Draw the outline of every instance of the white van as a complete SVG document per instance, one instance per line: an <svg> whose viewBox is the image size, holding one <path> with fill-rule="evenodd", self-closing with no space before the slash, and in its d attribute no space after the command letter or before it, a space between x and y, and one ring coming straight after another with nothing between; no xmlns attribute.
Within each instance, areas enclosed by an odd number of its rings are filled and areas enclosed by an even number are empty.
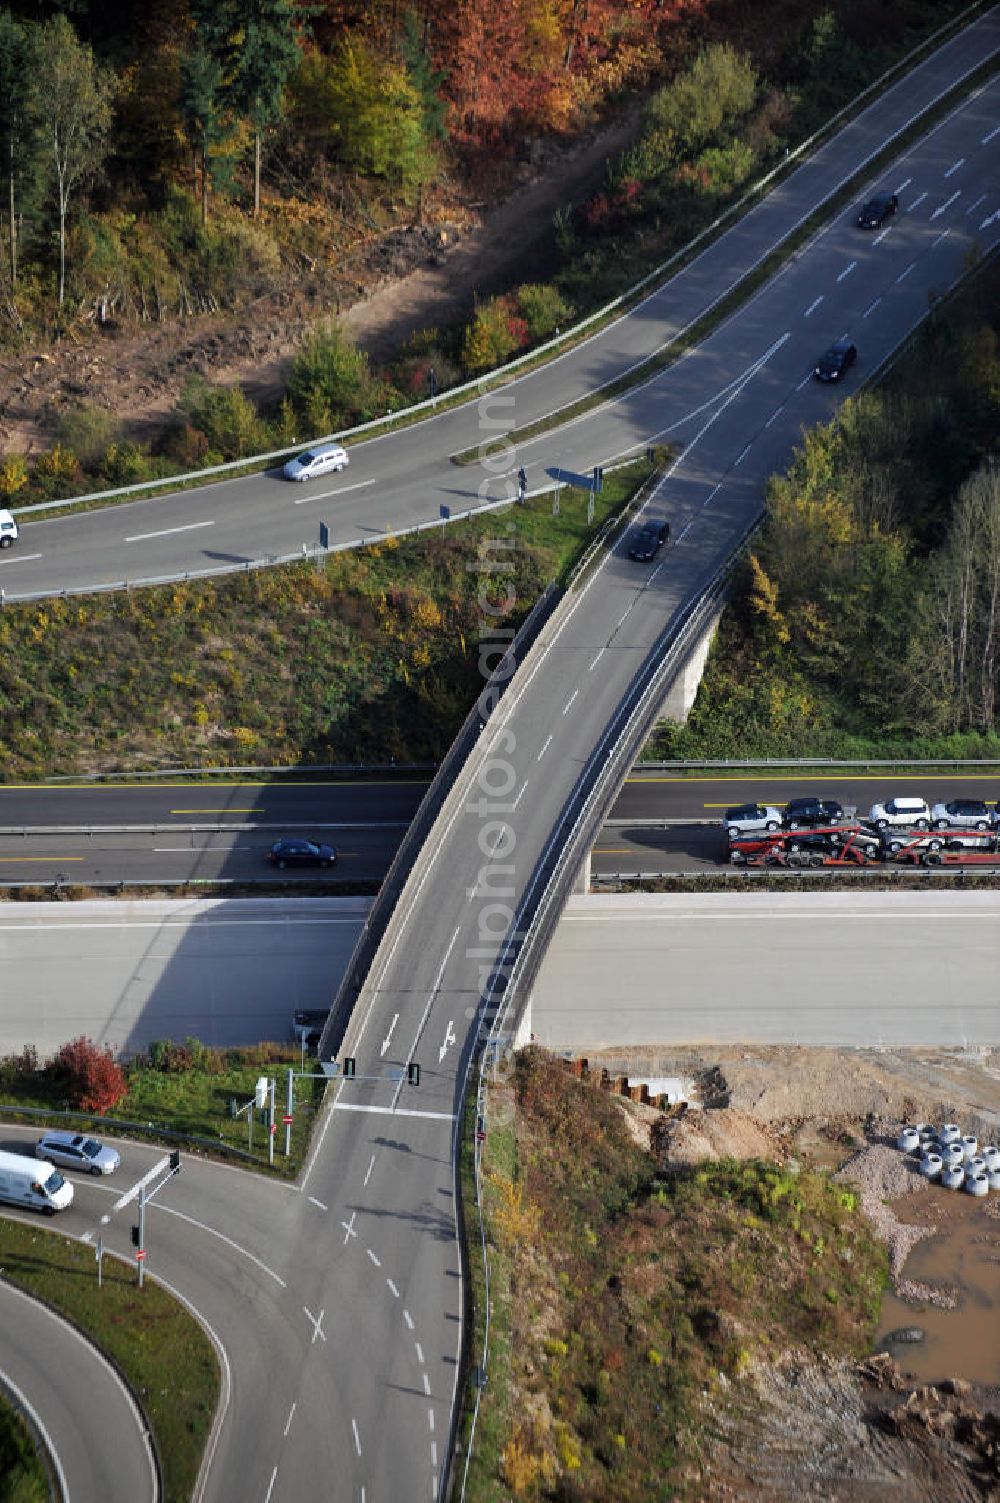
<svg viewBox="0 0 1000 1503"><path fill-rule="evenodd" d="M9 510L0 509L0 548L6 548L10 546L17 540L19 533L17 524Z"/></svg>
<svg viewBox="0 0 1000 1503"><path fill-rule="evenodd" d="M65 1180L53 1164L10 1152L0 1151L0 1201L31 1209L38 1209L50 1215L69 1206L73 1199L73 1186Z"/></svg>

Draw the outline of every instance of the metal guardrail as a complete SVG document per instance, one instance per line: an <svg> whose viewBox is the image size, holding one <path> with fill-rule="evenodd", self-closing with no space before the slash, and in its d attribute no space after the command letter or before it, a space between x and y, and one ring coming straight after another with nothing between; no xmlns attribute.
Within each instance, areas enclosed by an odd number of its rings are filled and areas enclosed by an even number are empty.
<svg viewBox="0 0 1000 1503"><path fill-rule="evenodd" d="M663 880L722 880L726 882L746 883L772 877L782 880L805 877L820 880L847 875L850 880L860 879L866 881L881 878L892 887L912 877L962 879L973 876L1000 877L1000 860L996 866L925 866L921 864L878 866L873 865L817 869L777 867L726 867L680 871L648 871L599 873L592 876L591 883L594 888L617 884L619 891L623 884L639 883Z"/></svg>
<svg viewBox="0 0 1000 1503"><path fill-rule="evenodd" d="M985 767L1000 768L1000 751L995 758L963 759L931 758L916 759L904 757L892 758L839 759L831 758L714 759L699 761L645 761L636 763L633 771L640 774L646 771L734 769L759 770L785 770L789 768L802 768L933 767L938 768Z"/></svg>

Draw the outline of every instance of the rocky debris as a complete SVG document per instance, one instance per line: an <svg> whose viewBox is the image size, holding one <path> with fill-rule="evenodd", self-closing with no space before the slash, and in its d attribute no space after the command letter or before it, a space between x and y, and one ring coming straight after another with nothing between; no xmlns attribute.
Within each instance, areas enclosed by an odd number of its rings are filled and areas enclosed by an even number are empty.
<svg viewBox="0 0 1000 1503"><path fill-rule="evenodd" d="M995 1394L952 1379L934 1388L907 1386L893 1360L884 1354L855 1363L791 1351L772 1363L756 1363L743 1380L702 1403L702 1472L695 1495L704 1503L744 1503L751 1499L777 1503L801 1503L801 1499L820 1499L827 1503L974 1503L1000 1498L998 1465L1000 1430Z"/></svg>
<svg viewBox="0 0 1000 1503"><path fill-rule="evenodd" d="M948 1287L936 1287L922 1282L909 1279L897 1279L895 1286L896 1292L900 1299L914 1304L927 1305L942 1309L955 1309L958 1304L958 1290Z"/></svg>
<svg viewBox="0 0 1000 1503"><path fill-rule="evenodd" d="M836 1181L848 1183L858 1191L862 1208L875 1233L888 1247L893 1278L898 1280L907 1256L915 1243L934 1234L935 1225L912 1225L900 1222L887 1202L907 1194L920 1194L926 1192L928 1181L919 1172L916 1162L885 1142L876 1142L852 1155L834 1177Z"/></svg>

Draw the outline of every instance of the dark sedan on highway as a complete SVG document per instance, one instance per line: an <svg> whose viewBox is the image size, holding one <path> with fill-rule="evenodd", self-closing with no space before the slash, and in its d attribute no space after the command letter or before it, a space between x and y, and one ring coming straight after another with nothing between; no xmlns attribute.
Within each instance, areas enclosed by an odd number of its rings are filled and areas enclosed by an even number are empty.
<svg viewBox="0 0 1000 1503"><path fill-rule="evenodd" d="M669 522L662 520L651 520L646 522L635 535L628 550L628 555L631 560L646 562L652 561L659 550L669 538Z"/></svg>
<svg viewBox="0 0 1000 1503"><path fill-rule="evenodd" d="M876 195L863 205L857 217L857 225L862 228L869 229L878 229L885 219L895 214L898 207L898 196L894 193L884 192Z"/></svg>
<svg viewBox="0 0 1000 1503"><path fill-rule="evenodd" d="M820 358L814 370L815 377L822 382L837 382L857 359L857 350L854 344L846 339L841 339L832 345Z"/></svg>
<svg viewBox="0 0 1000 1503"><path fill-rule="evenodd" d="M332 847L299 838L286 838L277 840L268 851L268 859L280 869L292 866L316 866L327 868L336 862L336 853Z"/></svg>
<svg viewBox="0 0 1000 1503"><path fill-rule="evenodd" d="M800 828L833 825L843 822L846 817L844 807L838 802L831 799L820 799L814 796L804 796L789 800L785 807L784 816L784 825L791 830Z"/></svg>

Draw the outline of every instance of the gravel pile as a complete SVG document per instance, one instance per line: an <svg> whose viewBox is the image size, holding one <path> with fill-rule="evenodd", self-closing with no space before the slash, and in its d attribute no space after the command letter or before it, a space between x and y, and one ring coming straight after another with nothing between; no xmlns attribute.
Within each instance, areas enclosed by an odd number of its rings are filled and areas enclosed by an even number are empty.
<svg viewBox="0 0 1000 1503"><path fill-rule="evenodd" d="M920 1174L916 1161L894 1147L880 1143L870 1145L854 1154L834 1176L835 1181L848 1183L859 1192L862 1208L876 1234L888 1246L892 1278L897 1281L909 1252L918 1241L934 1234L937 1226L905 1224L899 1221L886 1201L909 1194L919 1194L926 1191L929 1182Z"/></svg>

